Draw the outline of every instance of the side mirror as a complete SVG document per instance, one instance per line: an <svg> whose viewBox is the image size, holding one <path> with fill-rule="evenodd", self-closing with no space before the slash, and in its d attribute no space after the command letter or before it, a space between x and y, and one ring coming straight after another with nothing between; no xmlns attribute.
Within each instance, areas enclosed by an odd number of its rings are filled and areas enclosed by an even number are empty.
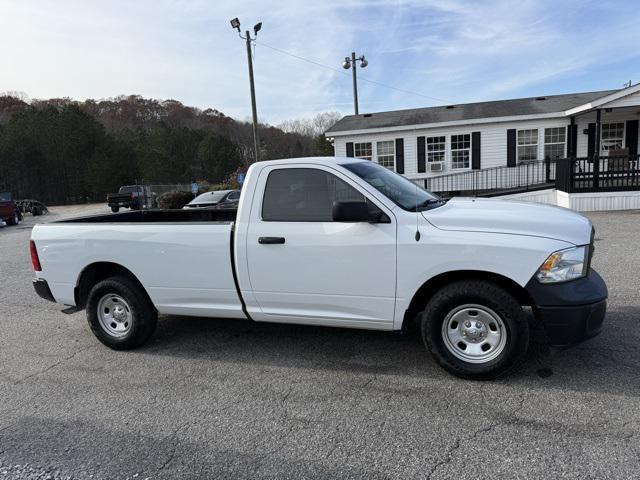
<svg viewBox="0 0 640 480"><path fill-rule="evenodd" d="M354 201L339 201L333 203L332 214L333 221L340 222L377 222L380 220L379 215L373 214L369 211L369 207L366 202Z"/></svg>

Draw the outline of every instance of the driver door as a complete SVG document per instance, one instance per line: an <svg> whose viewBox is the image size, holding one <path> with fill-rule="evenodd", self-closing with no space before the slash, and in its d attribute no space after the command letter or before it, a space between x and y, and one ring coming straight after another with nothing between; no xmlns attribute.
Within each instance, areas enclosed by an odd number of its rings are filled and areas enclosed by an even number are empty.
<svg viewBox="0 0 640 480"><path fill-rule="evenodd" d="M246 246L250 283L259 311L251 316L257 320L387 329L392 329L394 315L396 278L396 221L391 212L375 204L338 171L329 167L304 164L297 168L289 166L276 166L264 169L258 182L254 199L246 240ZM383 209L390 223L346 222L333 222L332 217L333 201L369 201L371 208Z"/></svg>

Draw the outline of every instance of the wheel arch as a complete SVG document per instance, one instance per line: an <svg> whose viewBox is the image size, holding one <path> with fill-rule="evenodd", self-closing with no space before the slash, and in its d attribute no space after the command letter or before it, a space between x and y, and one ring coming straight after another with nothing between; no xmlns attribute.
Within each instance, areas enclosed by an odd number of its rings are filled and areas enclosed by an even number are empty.
<svg viewBox="0 0 640 480"><path fill-rule="evenodd" d="M94 285L107 278L115 276L123 276L128 278L136 284L146 296L153 305L148 293L135 274L125 267L117 263L102 261L89 264L83 269L78 277L74 291L75 304L79 308L85 308L89 294Z"/></svg>
<svg viewBox="0 0 640 480"><path fill-rule="evenodd" d="M503 275L488 271L476 270L457 270L438 274L423 283L414 294L409 305L404 315L402 325L402 331L408 331L415 327L418 313L424 309L429 301L437 291L454 282L464 280L481 280L490 282L501 287L510 293L524 306L529 306L533 305L533 301L526 289L511 279Z"/></svg>

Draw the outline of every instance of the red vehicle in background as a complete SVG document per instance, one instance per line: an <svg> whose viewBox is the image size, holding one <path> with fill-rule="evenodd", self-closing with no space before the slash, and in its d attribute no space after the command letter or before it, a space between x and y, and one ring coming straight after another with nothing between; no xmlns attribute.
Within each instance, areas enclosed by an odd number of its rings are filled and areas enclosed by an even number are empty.
<svg viewBox="0 0 640 480"><path fill-rule="evenodd" d="M12 194L9 192L0 192L0 221L4 221L8 225L17 225L22 218L22 216L18 208L13 200Z"/></svg>

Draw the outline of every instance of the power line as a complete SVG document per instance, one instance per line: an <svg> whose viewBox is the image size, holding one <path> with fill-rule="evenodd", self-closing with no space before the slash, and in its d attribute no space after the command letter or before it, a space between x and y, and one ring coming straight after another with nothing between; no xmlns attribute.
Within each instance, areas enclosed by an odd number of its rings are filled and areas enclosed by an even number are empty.
<svg viewBox="0 0 640 480"><path fill-rule="evenodd" d="M343 75L349 75L347 72L311 59L303 57L267 44L263 42L254 41L255 43L280 53L297 59L323 68L328 69ZM424 95L420 93L399 88L380 82L368 79L368 78L360 76L359 79L363 81L400 92L414 95L428 99L448 103L446 100L440 98Z"/></svg>

